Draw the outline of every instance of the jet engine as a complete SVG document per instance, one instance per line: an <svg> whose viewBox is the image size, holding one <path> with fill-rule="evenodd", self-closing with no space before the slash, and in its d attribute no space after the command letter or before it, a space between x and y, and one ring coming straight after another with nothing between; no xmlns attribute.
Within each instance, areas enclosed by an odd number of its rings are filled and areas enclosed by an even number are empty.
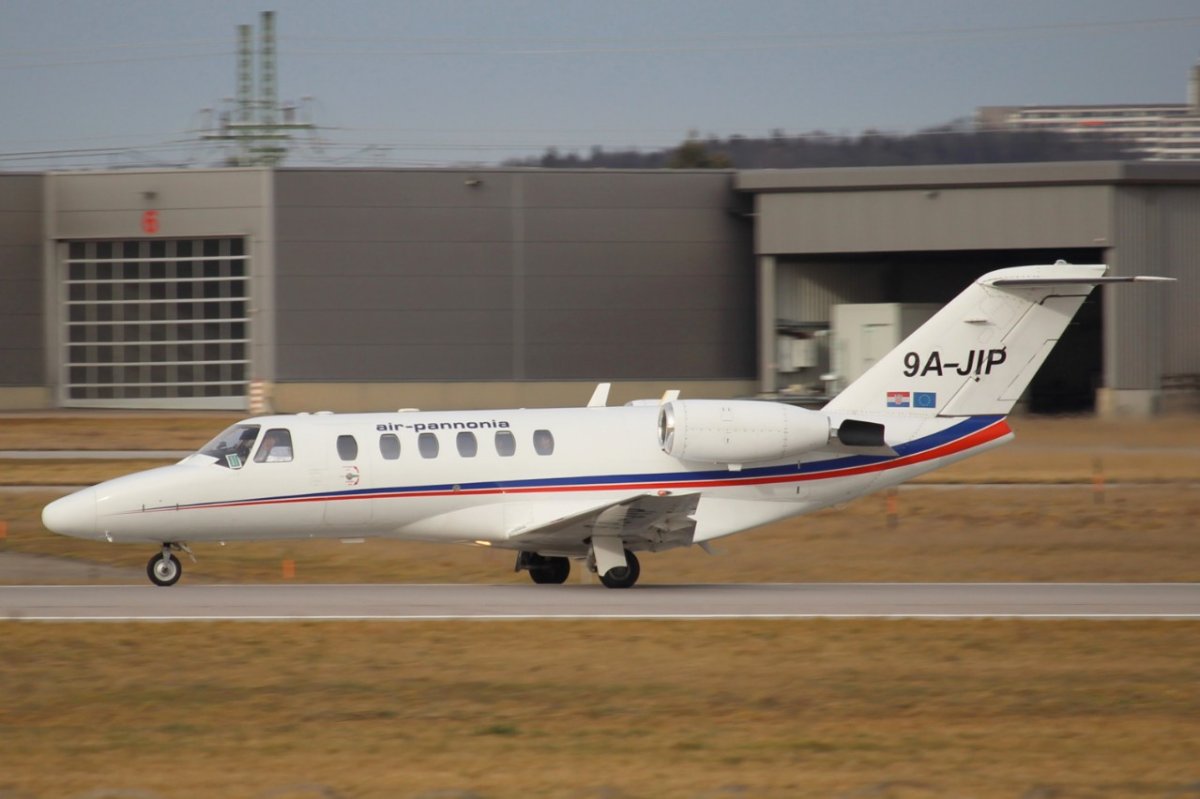
<svg viewBox="0 0 1200 799"><path fill-rule="evenodd" d="M730 464L783 460L827 446L831 433L831 420L823 413L770 401L676 400L662 404L658 418L658 442L665 453L684 461Z"/></svg>

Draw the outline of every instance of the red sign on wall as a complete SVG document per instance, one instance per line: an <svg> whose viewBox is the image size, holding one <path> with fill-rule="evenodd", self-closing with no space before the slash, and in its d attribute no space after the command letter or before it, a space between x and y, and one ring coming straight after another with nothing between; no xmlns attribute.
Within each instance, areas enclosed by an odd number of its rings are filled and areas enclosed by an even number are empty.
<svg viewBox="0 0 1200 799"><path fill-rule="evenodd" d="M147 210L142 213L141 225L142 231L147 234L156 234L159 230L158 210Z"/></svg>

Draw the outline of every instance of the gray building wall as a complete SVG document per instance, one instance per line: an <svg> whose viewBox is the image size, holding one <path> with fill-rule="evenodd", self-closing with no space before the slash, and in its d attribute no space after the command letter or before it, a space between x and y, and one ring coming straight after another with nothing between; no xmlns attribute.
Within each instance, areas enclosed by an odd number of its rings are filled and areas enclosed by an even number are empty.
<svg viewBox="0 0 1200 799"><path fill-rule="evenodd" d="M275 172L277 381L431 381L642 380L653 379L748 380L754 377L754 275L750 221L732 212L731 173L498 170L283 170Z"/></svg>
<svg viewBox="0 0 1200 799"><path fill-rule="evenodd" d="M1163 376L1200 376L1200 337L1195 321L1200 313L1200 185L1186 186L1135 184L1115 187L1112 222L1114 246L1109 259L1114 274L1152 274L1173 277L1178 281L1170 286L1136 285L1108 291L1105 298L1106 350L1106 372L1113 376L1112 389L1139 390L1158 385Z"/></svg>
<svg viewBox="0 0 1200 799"><path fill-rule="evenodd" d="M35 399L43 398L45 384L41 269L42 253L42 176L35 175L0 174L0 407L19 407Z"/></svg>

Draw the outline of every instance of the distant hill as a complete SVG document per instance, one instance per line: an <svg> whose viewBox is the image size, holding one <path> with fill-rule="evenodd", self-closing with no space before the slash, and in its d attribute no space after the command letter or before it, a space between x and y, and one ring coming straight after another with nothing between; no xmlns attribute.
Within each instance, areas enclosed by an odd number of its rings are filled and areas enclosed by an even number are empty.
<svg viewBox="0 0 1200 799"><path fill-rule="evenodd" d="M1137 157L1116 140L1099 137L1080 138L1053 132L993 130L978 131L953 124L908 135L884 134L870 131L851 137L830 135L820 132L792 136L779 132L767 138L732 136L726 139L690 137L675 148L653 151L593 149L588 155L562 154L552 148L541 156L507 161L505 165L555 168L729 168L748 169L771 168L852 167L947 164L1098 160L1127 160Z"/></svg>

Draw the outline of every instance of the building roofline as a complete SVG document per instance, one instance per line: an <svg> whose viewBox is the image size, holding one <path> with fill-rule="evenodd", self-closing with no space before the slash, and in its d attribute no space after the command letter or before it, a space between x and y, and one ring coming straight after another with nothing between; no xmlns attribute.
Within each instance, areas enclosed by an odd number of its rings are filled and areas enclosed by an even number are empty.
<svg viewBox="0 0 1200 799"><path fill-rule="evenodd" d="M1063 110L1086 109L1108 109L1112 110L1129 109L1141 109L1160 108L1183 109L1189 108L1188 104L1175 102L1164 102L1160 103L1136 103L1116 104L1108 103L1086 104L1053 104L1031 105L1013 105L979 106L978 109L997 109L1017 111L1034 110Z"/></svg>
<svg viewBox="0 0 1200 799"><path fill-rule="evenodd" d="M1074 184L1081 185L1147 183L1200 184L1200 163L1183 164L1124 161L1085 161L1081 162L1061 162L874 167L745 170L737 173L734 185L736 191L752 193L767 193L801 191L850 191L876 188L881 189L1054 185Z"/></svg>

